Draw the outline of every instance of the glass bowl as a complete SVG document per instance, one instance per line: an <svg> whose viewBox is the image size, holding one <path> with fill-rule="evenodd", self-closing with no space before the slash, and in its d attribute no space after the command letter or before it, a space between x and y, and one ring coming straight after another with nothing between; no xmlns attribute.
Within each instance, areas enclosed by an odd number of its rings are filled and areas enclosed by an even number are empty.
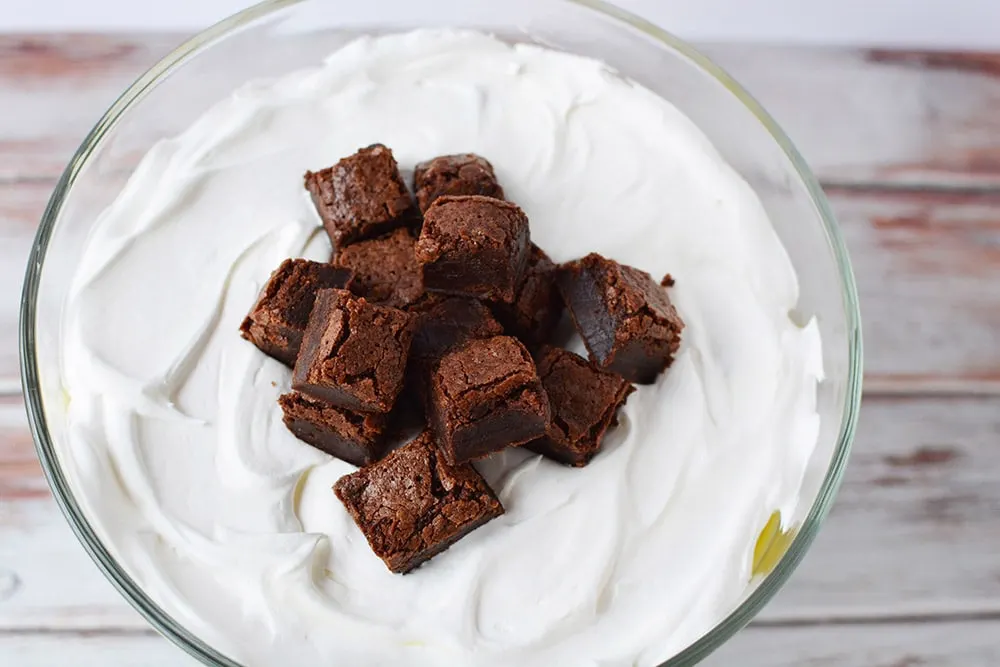
<svg viewBox="0 0 1000 667"><path fill-rule="evenodd" d="M597 0L438 0L417 3L392 0L269 0L239 13L187 41L138 79L101 118L66 168L45 211L29 261L22 302L20 349L24 392L37 451L54 496L83 546L117 589L156 629L204 664L237 667L236 663L193 635L150 599L108 551L75 498L55 445L66 435L65 395L59 381L61 312L88 233L98 213L113 201L140 158L158 140L178 134L211 105L247 81L312 65L357 35L439 26L469 27L489 31L509 41L532 42L601 59L623 74L666 98L693 120L759 195L800 277L800 300L792 318L803 323L815 316L822 334L826 378L819 388L820 438L805 479L801 516L781 517L782 531L773 520L756 546L757 575L742 603L705 635L663 664L667 667L695 665L742 628L785 583L809 547L828 512L846 465L860 403L862 371L861 334L856 290L847 252L830 208L814 176L782 130L757 102L720 68L683 41L636 16Z"/></svg>

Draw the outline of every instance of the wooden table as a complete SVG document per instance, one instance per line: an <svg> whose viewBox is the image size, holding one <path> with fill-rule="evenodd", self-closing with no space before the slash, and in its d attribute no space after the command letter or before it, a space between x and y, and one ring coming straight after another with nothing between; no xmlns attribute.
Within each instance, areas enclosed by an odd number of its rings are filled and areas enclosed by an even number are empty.
<svg viewBox="0 0 1000 667"><path fill-rule="evenodd" d="M783 124L821 177L838 214L855 262L865 320L867 371L864 407L853 459L836 506L810 554L787 587L754 624L718 653L710 664L749 667L994 667L1000 664L1000 206L1000 54L940 53L711 45L705 49L742 81ZM44 483L25 422L16 359L16 325L21 277L35 227L59 172L91 124L136 75L178 43L178 36L45 36L0 36L0 374L0 665L15 667L64 664L111 667L191 664L178 650L157 636L105 581L73 537Z"/></svg>

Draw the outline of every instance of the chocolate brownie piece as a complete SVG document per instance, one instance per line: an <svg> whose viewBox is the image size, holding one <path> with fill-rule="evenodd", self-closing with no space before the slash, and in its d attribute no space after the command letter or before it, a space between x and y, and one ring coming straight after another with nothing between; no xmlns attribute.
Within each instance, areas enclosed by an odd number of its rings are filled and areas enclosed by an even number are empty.
<svg viewBox="0 0 1000 667"><path fill-rule="evenodd" d="M342 478L334 486L335 492L364 535L375 554L383 560L391 572L405 574L443 551L474 530L504 513L504 509L494 493L475 469L469 464L455 466L447 464L440 455L427 431L415 440L389 454L380 461Z"/></svg>
<svg viewBox="0 0 1000 667"><path fill-rule="evenodd" d="M537 368L549 401L552 418L545 436L525 446L531 450L563 463L579 467L586 465L600 450L606 430L616 422L617 411L625 402L635 388L619 375L596 367L579 355L559 348L544 346L536 357Z"/></svg>
<svg viewBox="0 0 1000 667"><path fill-rule="evenodd" d="M562 299L556 283L557 267L537 245L531 243L529 251L529 258L523 279L512 304L495 304L494 308L497 318L502 322L507 333L511 334L532 345L538 345L548 342L559 322L563 309Z"/></svg>
<svg viewBox="0 0 1000 667"><path fill-rule="evenodd" d="M474 154L458 154L441 156L417 165L414 177L414 189L420 210L424 213L436 199L442 196L479 195L503 199L504 193L496 178L492 165L484 158Z"/></svg>
<svg viewBox="0 0 1000 667"><path fill-rule="evenodd" d="M544 435L550 418L549 406L532 358L522 343L511 337L497 336L492 338L470 340L446 354L431 375L428 409L431 428L446 460L454 464L484 457L507 447L521 445Z"/></svg>
<svg viewBox="0 0 1000 667"><path fill-rule="evenodd" d="M298 392L291 392L280 397L278 402L282 409L284 423L293 434L301 440L333 456L359 467L375 462L384 455L386 448L385 438L386 418L382 414L353 412L307 396Z"/></svg>
<svg viewBox="0 0 1000 667"><path fill-rule="evenodd" d="M386 235L372 239L358 242L340 249L333 256L332 263L351 271L353 276L350 286L351 291L373 302L399 308L404 308L416 302L424 293L420 269L414 256L415 236L408 228L400 228Z"/></svg>
<svg viewBox="0 0 1000 667"><path fill-rule="evenodd" d="M529 227L527 216L515 204L483 196L440 197L426 212L423 228L415 249L417 261L421 264L425 288L434 291L510 303L514 300L528 259Z"/></svg>
<svg viewBox="0 0 1000 667"><path fill-rule="evenodd" d="M242 337L251 342L266 354L289 366L294 366L317 291L326 288L343 288L352 277L348 270L303 259L290 259L284 261L272 274L251 311L240 327Z"/></svg>
<svg viewBox="0 0 1000 667"><path fill-rule="evenodd" d="M333 166L317 172L307 171L304 178L305 186L312 196L314 204L335 248L340 248L357 241L383 234L395 228L413 222L417 214L412 198L399 172L397 163L390 149L381 144L374 144L338 162Z"/></svg>
<svg viewBox="0 0 1000 667"><path fill-rule="evenodd" d="M474 299L434 294L422 304L422 308L411 310L414 334L411 349L407 381L409 391L426 412L430 376L439 361L448 351L473 338L487 338L503 334L503 328L484 304Z"/></svg>
<svg viewBox="0 0 1000 667"><path fill-rule="evenodd" d="M411 359L424 362L431 361L436 362L450 349L473 338L488 338L503 334L503 328L495 318L489 309L478 300L461 297L447 296L441 296L433 303L413 314L414 335L411 347Z"/></svg>
<svg viewBox="0 0 1000 667"><path fill-rule="evenodd" d="M575 325L588 349L591 360L600 366L618 373L630 381L646 384L654 382L658 374L670 365L680 344L680 337L684 324L670 301L665 288L657 284L648 273L592 253L584 258L565 265L558 274L558 285Z"/></svg>
<svg viewBox="0 0 1000 667"><path fill-rule="evenodd" d="M301 351L293 373L292 388L310 396L350 410L382 413L390 411L402 387L412 334L408 314L400 310L373 304L344 290L322 290L318 294L303 340Z"/></svg>

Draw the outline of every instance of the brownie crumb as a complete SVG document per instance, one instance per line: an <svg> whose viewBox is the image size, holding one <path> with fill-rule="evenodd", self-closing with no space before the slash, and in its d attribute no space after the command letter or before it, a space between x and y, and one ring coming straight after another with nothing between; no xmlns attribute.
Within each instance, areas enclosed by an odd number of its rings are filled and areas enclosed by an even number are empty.
<svg viewBox="0 0 1000 667"><path fill-rule="evenodd" d="M328 288L342 288L349 282L351 275L349 270L303 259L287 259L274 271L265 285L256 303L240 327L242 337L256 345L262 352L291 367L295 364L301 345L303 336L318 290Z"/></svg>
<svg viewBox="0 0 1000 667"><path fill-rule="evenodd" d="M344 290L319 291L304 337L301 352L293 373L293 389L348 410L385 413L391 410L402 387L412 335L409 315L401 310L372 304Z"/></svg>
<svg viewBox="0 0 1000 667"><path fill-rule="evenodd" d="M326 402L314 399L297 392L282 395L278 402L282 409L284 423L297 438L335 457L357 466L368 465L380 459L386 451L385 439L386 419L384 415L376 413L359 413L343 409Z"/></svg>
<svg viewBox="0 0 1000 667"><path fill-rule="evenodd" d="M635 388L619 375L596 367L579 355L563 349L545 346L536 357L538 372L550 403L552 419L544 437L525 445L531 450L568 465L579 467L588 464L601 448L606 431L616 420L617 412Z"/></svg>
<svg viewBox="0 0 1000 667"><path fill-rule="evenodd" d="M334 486L335 492L364 535L375 554L383 560L390 571L405 574L445 550L472 531L504 513L501 503L477 471L469 464L455 466L447 464L440 456L428 431L376 463L340 479Z"/></svg>
<svg viewBox="0 0 1000 667"><path fill-rule="evenodd" d="M399 172L398 165L390 149L381 144L375 144L337 162L334 166L315 172L307 171L304 178L305 187L311 194L314 204L335 248L341 248L355 242L387 233L392 229L415 222L418 215L414 202Z"/></svg>
<svg viewBox="0 0 1000 667"><path fill-rule="evenodd" d="M667 272L661 280L660 285L666 288L672 287L675 285L675 281L671 274Z"/></svg>
<svg viewBox="0 0 1000 667"><path fill-rule="evenodd" d="M500 199L504 199L504 193L496 178L493 167L486 159L474 154L443 155L417 165L414 180L414 189L420 210L424 213L435 200L442 196L479 195Z"/></svg>
<svg viewBox="0 0 1000 667"><path fill-rule="evenodd" d="M663 287L657 284L648 273L592 253L584 258L565 265L559 272L558 285L576 328L582 337L593 362L602 367L618 373L630 381L645 384L653 383L659 374L670 365L679 346L684 325Z"/></svg>

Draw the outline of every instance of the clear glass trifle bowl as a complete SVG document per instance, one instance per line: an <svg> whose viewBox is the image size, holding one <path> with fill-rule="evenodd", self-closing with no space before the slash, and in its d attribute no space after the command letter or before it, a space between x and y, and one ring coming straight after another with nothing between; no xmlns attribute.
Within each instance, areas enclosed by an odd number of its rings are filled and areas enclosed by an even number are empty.
<svg viewBox="0 0 1000 667"><path fill-rule="evenodd" d="M102 539L94 518L77 496L60 447L67 437L67 395L61 376L64 313L73 280L95 221L119 195L144 154L160 140L177 136L213 105L251 81L267 79L321 63L323 58L358 37L441 27L472 28L514 43L528 43L595 58L669 101L692 120L758 195L799 277L799 300L790 317L802 325L814 318L821 333L824 379L818 386L819 439L807 468L796 513L768 524L756 545L754 574L744 597L707 632L663 663L663 667L680 667L698 663L750 621L789 578L811 544L831 506L846 465L854 433L861 396L862 361L859 307L848 255L836 223L818 183L786 135L752 97L715 64L666 31L599 0L430 0L423 2L328 0L268 0L228 19L181 45L132 85L97 123L66 169L46 209L29 262L22 305L20 350L25 398L38 453L54 496L83 546L117 589L159 632L206 665L239 666L159 606Z"/></svg>

